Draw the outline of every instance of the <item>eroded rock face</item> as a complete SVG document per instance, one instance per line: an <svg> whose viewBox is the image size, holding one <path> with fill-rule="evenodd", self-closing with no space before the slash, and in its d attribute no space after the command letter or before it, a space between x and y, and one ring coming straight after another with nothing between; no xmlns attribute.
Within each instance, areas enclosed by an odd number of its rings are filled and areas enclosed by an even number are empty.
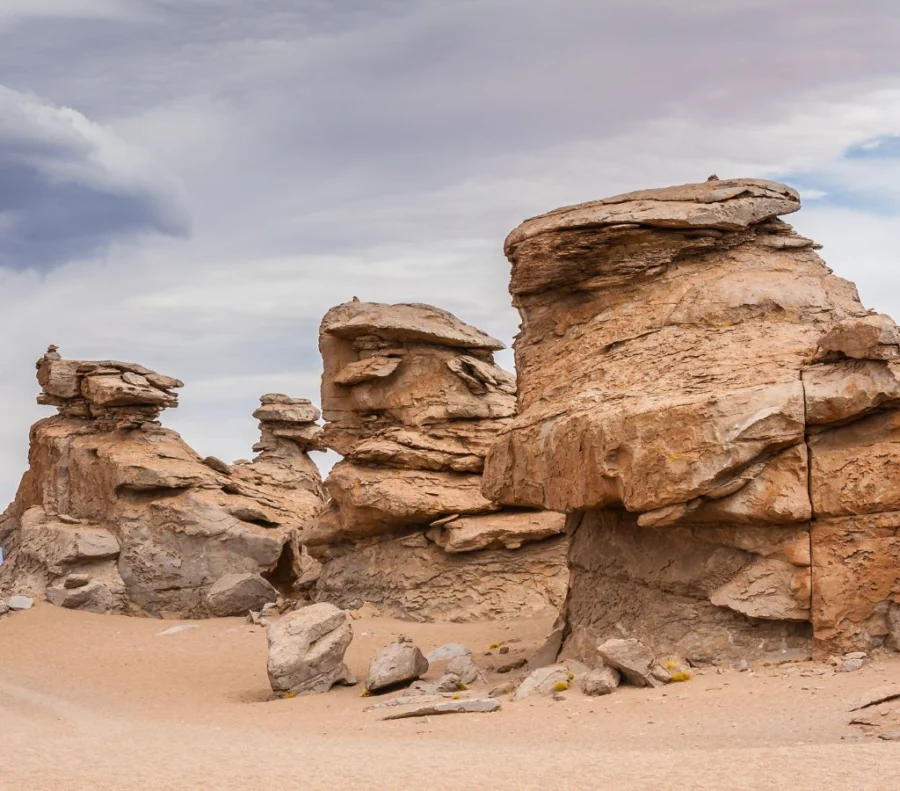
<svg viewBox="0 0 900 791"><path fill-rule="evenodd" d="M63 606L98 611L177 615L199 617L210 614L206 594L215 581L229 574L273 575L293 558L284 548L322 506L323 495L317 470L305 453L311 441L289 437L264 438L265 445L256 462L232 466L216 460L202 460L177 434L158 425L159 410L178 403L171 389L182 386L179 381L130 363L63 360L53 346L38 362L38 378L44 390L38 401L55 405L61 414L37 422L31 429L29 464L14 501L0 519L0 542L7 557L0 569L0 588L23 589ZM303 401L304 414L280 415L278 426L307 427L315 418ZM72 577L85 580L83 585L66 585Z"/></svg>
<svg viewBox="0 0 900 791"><path fill-rule="evenodd" d="M320 348L323 357L322 402L325 421L323 443L343 456L325 481L331 504L302 536L302 543L324 563L313 597L353 607L370 600L389 612L417 619L475 617L512 617L542 613L559 606L564 595L565 571L558 563L562 552L564 519L561 515L499 508L482 494L482 470L489 445L515 414L515 379L496 365L492 355L503 344L444 311L427 305L350 302L331 309L321 323ZM487 566L500 572L494 580L474 580L467 562L482 573ZM548 573L534 578L538 566Z"/></svg>
<svg viewBox="0 0 900 791"><path fill-rule="evenodd" d="M822 650L870 647L885 641L888 614L899 594L888 525L900 502L891 483L897 460L899 330L889 318L865 311L852 284L833 275L815 252L815 245L777 217L800 209L798 193L775 182L738 179L643 191L558 210L525 222L506 239L505 251L512 265L511 292L523 322L516 344L519 415L505 426L484 465L484 494L494 502L569 512L571 577L564 651L588 657L604 639L634 636L659 652L709 658L809 653L813 631ZM851 548L866 540L879 549L857 560Z"/></svg>
<svg viewBox="0 0 900 791"><path fill-rule="evenodd" d="M314 594L317 600L331 602L345 609L356 609L368 601L376 605L382 614L417 621L468 621L514 618L532 614L544 615L563 604L567 578L565 542L559 538L527 544L516 550L485 550L462 553L447 553L428 540L421 531L402 537L386 537L329 547Z"/></svg>

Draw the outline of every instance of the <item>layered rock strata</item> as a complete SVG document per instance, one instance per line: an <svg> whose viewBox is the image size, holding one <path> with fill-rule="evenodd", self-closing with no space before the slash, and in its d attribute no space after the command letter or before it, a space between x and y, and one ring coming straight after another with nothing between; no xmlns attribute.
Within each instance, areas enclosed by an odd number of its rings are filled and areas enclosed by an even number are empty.
<svg viewBox="0 0 900 791"><path fill-rule="evenodd" d="M523 322L516 343L519 415L505 427L485 462L484 494L505 505L568 511L570 581L564 650L589 660L598 642L613 637L637 637L660 653L678 653L699 659L803 655L815 647L822 650L867 649L890 641L900 599L900 565L897 561L900 502L893 474L900 460L900 336L892 320L865 310L852 283L834 276L815 252L817 246L777 218L801 207L796 191L771 181L713 179L705 183L638 192L565 208L528 220L508 235L504 249L513 267L510 290Z"/></svg>
<svg viewBox="0 0 900 791"><path fill-rule="evenodd" d="M62 360L54 346L38 361L39 403L57 406L59 414L39 421L31 429L28 467L14 501L0 518L0 543L7 557L0 569L0 588L42 596L61 606L96 611L201 617L210 614L206 593L225 574L261 574L276 582L296 576L290 540L323 505L319 473L305 452L315 441L312 425L317 415L307 402L292 402L281 395L263 397L261 453L255 462L231 465L213 458L201 459L175 432L162 427L156 419L163 408L178 406L174 391L182 382L127 362Z"/></svg>
<svg viewBox="0 0 900 791"><path fill-rule="evenodd" d="M322 399L325 444L343 456L325 481L331 504L302 538L309 552L323 562L313 596L353 608L368 600L401 617L456 620L527 615L551 611L560 604L565 590L563 515L530 510L501 509L481 494L483 461L494 438L515 415L515 378L495 365L493 354L503 344L446 312L428 305L350 302L331 309L322 322L319 341L323 360Z"/></svg>

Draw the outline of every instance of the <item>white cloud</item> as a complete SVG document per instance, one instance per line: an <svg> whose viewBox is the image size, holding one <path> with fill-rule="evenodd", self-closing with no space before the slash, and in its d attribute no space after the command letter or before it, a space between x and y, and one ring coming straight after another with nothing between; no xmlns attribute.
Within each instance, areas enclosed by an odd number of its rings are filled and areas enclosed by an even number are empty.
<svg viewBox="0 0 900 791"><path fill-rule="evenodd" d="M3 24L29 18L57 18L107 20L145 20L152 17L147 3L139 0L3 0L0 10L0 28Z"/></svg>
<svg viewBox="0 0 900 791"><path fill-rule="evenodd" d="M0 267L45 268L85 255L128 233L151 231L183 236L188 231L188 218L179 181L161 171L146 152L118 137L115 133L70 108L53 106L35 95L0 86Z"/></svg>
<svg viewBox="0 0 900 791"><path fill-rule="evenodd" d="M876 161L844 159L845 149L900 131L900 69L895 56L898 7L862 0L849 20L835 1L818 4L815 15L769 0L731 6L709 2L527 4L528 13L510 15L506 2L459 4L366 2L334 4L205 2L157 4L152 37L138 36L131 20L98 47L65 25L46 31L58 58L38 58L0 34L0 68L24 96L24 86L54 98L54 106L29 98L28 119L3 135L5 117L0 113L0 151L27 155L42 184L76 183L117 196L140 194L161 227L168 207L190 205L192 239L131 236L106 218L102 248L59 247L58 267L44 272L0 270L0 337L17 339L0 347L0 502L12 493L23 466L28 422L47 411L34 406L33 360L52 341L68 356L128 358L186 380L180 408L163 417L202 453L230 459L247 455L258 431L250 415L260 394L274 390L318 400L317 323L331 305L351 298L434 302L509 343L519 320L509 304L502 239L521 219L554 207L641 187L728 176L804 177L817 199L789 221L826 245L824 256L838 273L856 280L867 303L900 316L900 290L892 288L896 220L870 206L849 210L839 199L863 187L872 201L897 195L891 169ZM0 211L0 234L15 234L19 217ZM85 112L75 120L61 106L74 104ZM25 149L35 139L48 151Z"/></svg>

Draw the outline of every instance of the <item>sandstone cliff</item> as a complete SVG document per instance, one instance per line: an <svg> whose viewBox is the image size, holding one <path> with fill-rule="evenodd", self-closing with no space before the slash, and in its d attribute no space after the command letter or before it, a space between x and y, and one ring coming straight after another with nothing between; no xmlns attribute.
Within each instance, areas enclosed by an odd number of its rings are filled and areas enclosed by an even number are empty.
<svg viewBox="0 0 900 791"><path fill-rule="evenodd" d="M250 571L284 583L298 574L288 540L320 509L324 498L319 473L305 451L318 445L317 411L308 403L277 395L264 396L256 416L261 422L260 454L254 462L230 465L213 458L201 459L175 432L161 427L157 419L161 409L178 406L175 391L183 383L128 362L64 360L52 346L38 362L39 403L56 406L60 414L37 422L31 429L28 467L13 503L0 518L0 540L7 557L0 569L0 587L45 597L60 606L97 611L200 616L210 614L205 594L224 575Z"/></svg>
<svg viewBox="0 0 900 791"><path fill-rule="evenodd" d="M324 563L314 596L344 606L358 606L367 600L394 614L417 619L466 619L525 615L551 611L561 603L566 583L562 515L532 510L501 509L481 494L483 461L494 438L515 415L515 379L496 365L492 356L503 344L444 311L428 305L388 305L352 301L329 310L322 323L319 342L323 360L322 399L325 444L344 456L325 481L331 504L301 537L306 547Z"/></svg>
<svg viewBox="0 0 900 791"><path fill-rule="evenodd" d="M890 318L865 311L852 284L833 275L815 252L817 246L777 218L801 207L796 191L770 181L738 179L643 191L561 209L527 221L508 236L504 250L512 265L511 292L523 322L516 343L519 414L504 430L486 460L484 494L508 506L540 507L569 512L571 578L566 611L566 651L588 657L600 638L637 636L660 652L679 652L699 658L801 654L821 650L868 648L900 638L899 496L894 474L900 462L900 334Z"/></svg>

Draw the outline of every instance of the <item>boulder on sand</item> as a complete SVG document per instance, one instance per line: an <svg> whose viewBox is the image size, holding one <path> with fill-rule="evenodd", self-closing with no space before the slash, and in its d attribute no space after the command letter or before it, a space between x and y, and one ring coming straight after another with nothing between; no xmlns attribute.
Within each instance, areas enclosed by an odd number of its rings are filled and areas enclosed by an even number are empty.
<svg viewBox="0 0 900 791"><path fill-rule="evenodd" d="M345 613L332 605L320 602L293 612L272 623L267 629L268 647L267 671L272 690L278 694L305 694L326 692L336 683L352 684L356 682L343 660L344 654L352 639L352 628Z"/></svg>
<svg viewBox="0 0 900 791"><path fill-rule="evenodd" d="M373 659L370 665L366 688L370 692L377 692L394 688L402 684L409 683L417 679L427 671L429 667L428 661L419 649L409 638L401 637L398 641L391 644L382 649Z"/></svg>

